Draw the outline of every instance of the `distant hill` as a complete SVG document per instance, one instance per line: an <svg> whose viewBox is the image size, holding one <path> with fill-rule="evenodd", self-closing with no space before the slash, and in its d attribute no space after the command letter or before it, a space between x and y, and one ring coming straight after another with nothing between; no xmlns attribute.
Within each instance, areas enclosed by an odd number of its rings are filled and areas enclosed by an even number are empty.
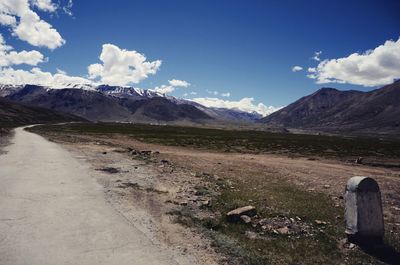
<svg viewBox="0 0 400 265"><path fill-rule="evenodd" d="M79 121L86 121L82 118L74 115L58 112L53 111L46 109L38 107L32 107L23 105L18 103L12 102L3 98L0 98L0 127L5 126L14 126L27 124L48 123L64 122Z"/></svg>
<svg viewBox="0 0 400 265"><path fill-rule="evenodd" d="M227 109L209 108L188 100L179 99L161 94L153 91L129 87L123 87L103 85L93 87L89 86L79 87L72 85L62 89L54 89L41 86L31 85L12 86L2 85L0 88L0 96L4 97L10 100L32 106L36 106L73 114L82 117L91 121L106 121L104 122L116 121L120 122L173 123L187 122L192 123L214 123L218 121L231 122L252 122L261 118L260 114L254 113L247 113L237 110Z"/></svg>
<svg viewBox="0 0 400 265"><path fill-rule="evenodd" d="M312 94L302 98L282 109L262 119L261 122L271 125L297 129L322 131L331 132L346 132L362 134L389 133L389 134L400 133L400 81L369 92L351 91L341 91L331 88L323 88Z"/></svg>
<svg viewBox="0 0 400 265"><path fill-rule="evenodd" d="M158 121L167 121L186 120L191 121L204 120L208 120L213 119L204 112L200 110L194 106L187 104L177 104L165 98L161 97L153 97L153 98L134 101L130 105L125 104L128 108L133 114L133 120L143 120L150 119Z"/></svg>

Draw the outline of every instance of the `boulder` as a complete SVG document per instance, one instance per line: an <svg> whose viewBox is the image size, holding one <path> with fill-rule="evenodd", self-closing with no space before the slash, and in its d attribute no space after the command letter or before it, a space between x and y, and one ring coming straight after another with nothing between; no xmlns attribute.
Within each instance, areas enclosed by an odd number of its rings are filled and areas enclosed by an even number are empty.
<svg viewBox="0 0 400 265"><path fill-rule="evenodd" d="M226 218L228 222L237 222L241 220L240 216L245 215L249 217L255 216L257 213L257 212L254 206L249 206L251 205L242 207L232 210L226 214Z"/></svg>

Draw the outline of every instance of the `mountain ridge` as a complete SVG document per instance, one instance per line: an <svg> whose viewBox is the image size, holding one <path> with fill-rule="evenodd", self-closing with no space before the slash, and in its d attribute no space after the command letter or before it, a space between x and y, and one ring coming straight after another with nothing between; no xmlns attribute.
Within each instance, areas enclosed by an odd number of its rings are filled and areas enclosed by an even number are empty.
<svg viewBox="0 0 400 265"><path fill-rule="evenodd" d="M70 114L52 111L48 109L37 107L28 106L5 99L0 97L0 125L5 126L9 125L10 126L30 124L41 123L68 122L77 122L86 121L85 119Z"/></svg>
<svg viewBox="0 0 400 265"><path fill-rule="evenodd" d="M336 132L375 133L373 132L386 133L393 133L400 132L399 122L400 112L400 82L395 82L383 87L367 92L352 90L342 91L330 88L323 88L294 102L286 107L260 120L266 124L296 129Z"/></svg>
<svg viewBox="0 0 400 265"><path fill-rule="evenodd" d="M175 122L189 122L200 123L216 121L231 122L252 122L262 117L258 114L254 113L247 113L237 110L227 109L209 108L192 101L172 97L153 91L130 87L125 87L102 85L89 87L85 86L81 88L75 85L69 84L67 88L62 88L52 89L48 87L33 85L10 86L4 85L0 86L0 96L4 97L10 100L33 106L41 107L73 114L92 121L146 122L152 123ZM137 108L139 101L141 106ZM163 108L162 112L158 111Z"/></svg>

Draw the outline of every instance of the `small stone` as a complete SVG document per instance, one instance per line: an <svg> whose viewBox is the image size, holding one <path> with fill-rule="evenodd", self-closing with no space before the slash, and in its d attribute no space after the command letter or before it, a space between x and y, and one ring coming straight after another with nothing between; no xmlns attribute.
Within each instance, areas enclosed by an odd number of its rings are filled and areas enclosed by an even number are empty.
<svg viewBox="0 0 400 265"><path fill-rule="evenodd" d="M245 233L246 237L248 237L250 239L256 239L257 237L257 233L256 233L252 231L246 231Z"/></svg>
<svg viewBox="0 0 400 265"><path fill-rule="evenodd" d="M395 211L399 211L400 213L400 207L392 206L391 209L393 209Z"/></svg>
<svg viewBox="0 0 400 265"><path fill-rule="evenodd" d="M208 200L203 200L202 202L201 200L201 205L204 206L210 206L210 201Z"/></svg>
<svg viewBox="0 0 400 265"><path fill-rule="evenodd" d="M325 225L328 224L324 221L319 220L315 220L315 223L318 225Z"/></svg>
<svg viewBox="0 0 400 265"><path fill-rule="evenodd" d="M331 186L327 184L323 186L325 189L329 189Z"/></svg>
<svg viewBox="0 0 400 265"><path fill-rule="evenodd" d="M250 217L246 215L241 215L240 218L243 223L247 224L251 223L251 219L252 221L251 217Z"/></svg>
<svg viewBox="0 0 400 265"><path fill-rule="evenodd" d="M285 235L289 233L289 229L286 225L285 227L280 228L276 230L279 234L281 234Z"/></svg>

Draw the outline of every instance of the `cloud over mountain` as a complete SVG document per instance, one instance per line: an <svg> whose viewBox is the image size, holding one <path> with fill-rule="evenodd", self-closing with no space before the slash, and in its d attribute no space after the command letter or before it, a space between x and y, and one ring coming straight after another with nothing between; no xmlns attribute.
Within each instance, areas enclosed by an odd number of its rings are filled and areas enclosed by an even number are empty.
<svg viewBox="0 0 400 265"><path fill-rule="evenodd" d="M153 89L150 89L150 91L158 92L159 93L164 94L168 94L174 91L178 88L180 87L182 88L186 88L190 86L191 84L188 82L183 80L171 79L173 80L168 80L169 85L164 85L158 86Z"/></svg>
<svg viewBox="0 0 400 265"><path fill-rule="evenodd" d="M0 67L23 64L31 65L35 66L39 63L43 62L45 59L43 55L39 52L35 50L30 51L26 51L24 50L20 52L18 52L14 51L13 47L10 46L6 44L2 35L0 33Z"/></svg>
<svg viewBox="0 0 400 265"><path fill-rule="evenodd" d="M280 109L276 107L271 106L267 106L262 103L254 104L254 98L249 97L245 97L238 101L233 101L225 100L217 98L195 98L191 100L195 102L203 105L207 107L223 108L232 109L236 109L247 112L256 112L264 116L268 115Z"/></svg>
<svg viewBox="0 0 400 265"><path fill-rule="evenodd" d="M366 51L363 53L354 53L346 57L336 59L324 60L319 63L317 67L308 69L308 77L316 80L316 82L320 84L327 83L346 83L365 86L376 86L388 84L400 77L400 37L397 41L389 40L374 49Z"/></svg>
<svg viewBox="0 0 400 265"><path fill-rule="evenodd" d="M95 80L99 79L101 83L113 85L125 86L131 84L136 84L149 76L147 75L155 74L159 69L161 65L161 60L151 61L146 61L147 59L144 55L133 50L132 51L121 49L117 46L112 44L104 44L102 47L102 51L99 58L102 63L91 64L88 68L89 76L91 79Z"/></svg>
<svg viewBox="0 0 400 265"><path fill-rule="evenodd" d="M7 84L13 85L30 84L41 85L56 88L63 88L67 84L92 84L91 80L82 77L76 76L70 76L63 72L58 72L54 74L50 72L44 71L36 67L29 70L15 69L8 67L1 69L0 74L0 84Z"/></svg>

